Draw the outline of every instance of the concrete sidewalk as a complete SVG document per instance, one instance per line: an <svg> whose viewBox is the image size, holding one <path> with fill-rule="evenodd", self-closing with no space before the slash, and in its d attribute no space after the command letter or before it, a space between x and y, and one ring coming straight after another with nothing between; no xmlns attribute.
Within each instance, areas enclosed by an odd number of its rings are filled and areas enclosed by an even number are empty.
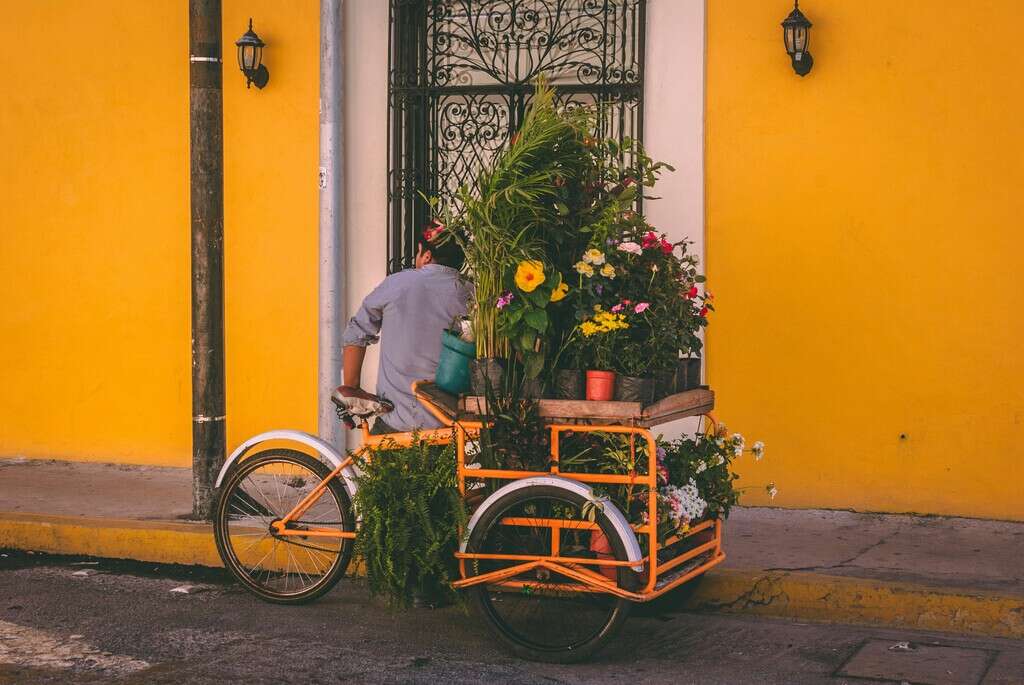
<svg viewBox="0 0 1024 685"><path fill-rule="evenodd" d="M690 608L726 612L1024 638L1024 523L951 518L864 514L832 511L736 508L725 526L726 562L709 574L690 601ZM0 461L0 547L155 562L220 566L210 526L185 520L191 510L190 472L186 469L11 459Z"/></svg>

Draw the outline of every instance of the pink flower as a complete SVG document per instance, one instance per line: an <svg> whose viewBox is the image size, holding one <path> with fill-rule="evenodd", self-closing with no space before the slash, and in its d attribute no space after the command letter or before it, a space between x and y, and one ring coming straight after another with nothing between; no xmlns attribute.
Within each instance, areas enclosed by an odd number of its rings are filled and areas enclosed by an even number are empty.
<svg viewBox="0 0 1024 685"><path fill-rule="evenodd" d="M666 484L669 482L669 476L670 478L669 469L663 464L658 463L657 470L659 481Z"/></svg>
<svg viewBox="0 0 1024 685"><path fill-rule="evenodd" d="M648 231L642 238L642 248L647 249L659 244L659 239L657 235L652 231Z"/></svg>
<svg viewBox="0 0 1024 685"><path fill-rule="evenodd" d="M500 310L507 306L511 303L514 298L514 294L510 291L508 291L499 297L496 303L496 307Z"/></svg>
<svg viewBox="0 0 1024 685"><path fill-rule="evenodd" d="M642 253L642 249L641 246L634 242L630 241L626 241L619 244L617 248L618 250L633 254L637 254L638 255Z"/></svg>
<svg viewBox="0 0 1024 685"><path fill-rule="evenodd" d="M663 253L667 255L672 253L673 249L673 245L666 240L667 239L662 238L660 242L660 246Z"/></svg>
<svg viewBox="0 0 1024 685"><path fill-rule="evenodd" d="M620 304L616 304L615 306L611 307L610 311L614 313L618 313L622 311L623 310L623 306L620 302Z"/></svg>
<svg viewBox="0 0 1024 685"><path fill-rule="evenodd" d="M650 303L646 302L640 302L635 305L634 310L635 313L639 314L645 311L650 307Z"/></svg>

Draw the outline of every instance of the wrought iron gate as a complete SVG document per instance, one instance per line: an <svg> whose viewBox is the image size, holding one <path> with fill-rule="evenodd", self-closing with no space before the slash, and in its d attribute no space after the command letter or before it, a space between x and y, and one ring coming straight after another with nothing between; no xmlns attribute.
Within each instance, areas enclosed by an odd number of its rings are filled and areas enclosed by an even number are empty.
<svg viewBox="0 0 1024 685"><path fill-rule="evenodd" d="M388 182L388 272L410 266L415 253L415 235L430 221L429 208L419 193L449 197L501 148L505 141L517 130L533 89L533 80L542 73L555 88L559 102L568 107L601 103L598 135L642 138L645 13L645 0L390 0Z"/></svg>

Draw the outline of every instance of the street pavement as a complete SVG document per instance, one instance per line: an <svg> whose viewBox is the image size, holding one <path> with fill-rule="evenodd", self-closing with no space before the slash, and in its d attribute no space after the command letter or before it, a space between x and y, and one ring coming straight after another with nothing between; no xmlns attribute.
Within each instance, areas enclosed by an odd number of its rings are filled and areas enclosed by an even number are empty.
<svg viewBox="0 0 1024 685"><path fill-rule="evenodd" d="M440 683L632 683L771 684L903 682L942 685L1024 683L1024 642L992 638L961 638L944 634L793 622L762 618L681 613L668 604L638 609L619 636L593 663L567 666L522 662L497 649L476 617L456 607L394 611L368 596L363 580L347 579L321 601L301 608L265 604L233 585L220 570L35 555L7 550L0 557L0 684L69 683Z"/></svg>

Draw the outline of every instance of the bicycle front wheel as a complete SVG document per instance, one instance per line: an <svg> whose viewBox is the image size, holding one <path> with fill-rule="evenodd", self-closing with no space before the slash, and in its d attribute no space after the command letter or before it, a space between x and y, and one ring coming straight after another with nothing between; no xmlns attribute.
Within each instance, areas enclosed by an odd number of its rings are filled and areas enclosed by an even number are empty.
<svg viewBox="0 0 1024 685"><path fill-rule="evenodd" d="M543 568L535 568L500 582L479 584L468 589L473 604L495 635L513 654L530 660L563 663L577 662L590 657L616 634L628 616L632 602L603 592L583 589L577 581ZM581 496L556 487L537 486L512 491L492 505L474 527L467 543L467 552L482 555L486 558L466 562L471 576L507 569L523 561L500 558L512 556L548 556L556 548L564 564L598 573L594 565L574 564L570 560L577 558L582 562L602 556L620 561L627 560L625 547L607 516L599 510L594 515L588 511L588 502ZM628 586L632 572L622 567L605 567L604 575L616 580L620 586ZM596 545L595 535L603 538L604 545ZM591 550L599 547L608 551L602 555Z"/></svg>
<svg viewBox="0 0 1024 685"><path fill-rule="evenodd" d="M296 531L316 529L316 535L281 535L271 524L282 519L329 477L330 469L313 457L294 450L276 449L261 452L245 460L231 472L220 494L215 512L214 529L217 547L225 567L249 591L267 601L285 604L297 604L312 601L329 591L345 573L352 555L353 539L331 534L354 531L354 517L349 496L337 478L329 481L305 512L296 520L289 523L288 528Z"/></svg>

